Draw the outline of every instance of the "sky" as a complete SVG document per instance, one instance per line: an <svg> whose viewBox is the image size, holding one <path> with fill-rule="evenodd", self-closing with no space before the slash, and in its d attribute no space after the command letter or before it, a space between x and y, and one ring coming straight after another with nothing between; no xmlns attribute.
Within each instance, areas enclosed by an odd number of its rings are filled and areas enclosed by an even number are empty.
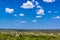
<svg viewBox="0 0 60 40"><path fill-rule="evenodd" d="M0 29L60 29L60 0L0 0Z"/></svg>

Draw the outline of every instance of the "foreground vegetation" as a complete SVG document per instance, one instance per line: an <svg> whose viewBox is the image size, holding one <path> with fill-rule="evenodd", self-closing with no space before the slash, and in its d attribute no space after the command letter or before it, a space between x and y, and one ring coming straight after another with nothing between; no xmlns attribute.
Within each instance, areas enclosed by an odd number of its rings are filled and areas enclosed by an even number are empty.
<svg viewBox="0 0 60 40"><path fill-rule="evenodd" d="M43 31L0 31L0 40L60 40L60 32L55 32L47 31L41 32Z"/></svg>

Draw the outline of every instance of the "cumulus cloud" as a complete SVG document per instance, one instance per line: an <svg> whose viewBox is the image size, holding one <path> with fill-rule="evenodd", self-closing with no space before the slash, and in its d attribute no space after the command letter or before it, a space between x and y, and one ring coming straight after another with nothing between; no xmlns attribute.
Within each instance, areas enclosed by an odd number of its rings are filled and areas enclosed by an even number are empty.
<svg viewBox="0 0 60 40"><path fill-rule="evenodd" d="M56 16L52 18L60 19L60 16Z"/></svg>
<svg viewBox="0 0 60 40"><path fill-rule="evenodd" d="M17 16L15 13L14 16Z"/></svg>
<svg viewBox="0 0 60 40"><path fill-rule="evenodd" d="M35 0L35 5L39 5L40 4L36 1Z"/></svg>
<svg viewBox="0 0 60 40"><path fill-rule="evenodd" d="M38 1L35 1L35 5L37 9L36 12L38 15L44 15L44 8L43 10L42 6L40 6Z"/></svg>
<svg viewBox="0 0 60 40"><path fill-rule="evenodd" d="M37 20L32 20L32 22L37 22Z"/></svg>
<svg viewBox="0 0 60 40"><path fill-rule="evenodd" d="M20 13L19 16L24 16L24 14L22 13Z"/></svg>
<svg viewBox="0 0 60 40"><path fill-rule="evenodd" d="M43 16L36 16L36 18L41 18Z"/></svg>
<svg viewBox="0 0 60 40"><path fill-rule="evenodd" d="M48 13L51 13L53 11L48 11Z"/></svg>
<svg viewBox="0 0 60 40"><path fill-rule="evenodd" d="M42 7L38 5L37 8L42 8Z"/></svg>
<svg viewBox="0 0 60 40"><path fill-rule="evenodd" d="M32 0L32 2L35 2L35 0Z"/></svg>
<svg viewBox="0 0 60 40"><path fill-rule="evenodd" d="M27 21L22 21L19 23L27 23Z"/></svg>
<svg viewBox="0 0 60 40"><path fill-rule="evenodd" d="M34 8L35 7L33 3L29 1L25 2L27 3L22 3L24 4L20 7L26 9Z"/></svg>
<svg viewBox="0 0 60 40"><path fill-rule="evenodd" d="M5 8L5 12L8 13L13 13L14 11L14 9L9 8Z"/></svg>
<svg viewBox="0 0 60 40"><path fill-rule="evenodd" d="M37 14L42 15L44 15L44 9L41 9L37 11Z"/></svg>
<svg viewBox="0 0 60 40"><path fill-rule="evenodd" d="M27 3L23 3L23 6L22 4L21 8L28 9L35 8L33 7L37 8L36 11L37 9L36 14L40 15L44 15L44 8L43 10L42 6L40 6L38 1L32 0L32 2L30 1L25 2ZM19 14L20 16L24 16L24 14ZM37 16L35 17L40 18L42 16Z"/></svg>
<svg viewBox="0 0 60 40"><path fill-rule="evenodd" d="M43 0L43 2L49 2L47 3L51 2L55 2L55 0Z"/></svg>

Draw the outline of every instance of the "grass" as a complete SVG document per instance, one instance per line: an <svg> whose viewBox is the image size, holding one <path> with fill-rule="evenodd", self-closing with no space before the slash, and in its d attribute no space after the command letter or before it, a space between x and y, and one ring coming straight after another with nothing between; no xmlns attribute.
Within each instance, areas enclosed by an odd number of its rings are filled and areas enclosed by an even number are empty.
<svg viewBox="0 0 60 40"><path fill-rule="evenodd" d="M18 32L20 31L0 31L0 40L60 40L60 32L55 32L49 31L51 32L47 31L49 32L36 31L24 31Z"/></svg>

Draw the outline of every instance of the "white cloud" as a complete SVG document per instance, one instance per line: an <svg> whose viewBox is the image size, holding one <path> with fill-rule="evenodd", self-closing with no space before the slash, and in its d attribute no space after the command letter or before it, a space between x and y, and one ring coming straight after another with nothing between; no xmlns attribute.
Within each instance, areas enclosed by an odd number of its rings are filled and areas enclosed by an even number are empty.
<svg viewBox="0 0 60 40"><path fill-rule="evenodd" d="M24 16L24 14L22 13L20 13L19 16Z"/></svg>
<svg viewBox="0 0 60 40"><path fill-rule="evenodd" d="M48 11L48 13L58 13L58 11Z"/></svg>
<svg viewBox="0 0 60 40"><path fill-rule="evenodd" d="M14 11L14 9L9 8L5 8L5 12L8 13L13 13Z"/></svg>
<svg viewBox="0 0 60 40"><path fill-rule="evenodd" d="M22 21L19 23L27 23L27 21Z"/></svg>
<svg viewBox="0 0 60 40"><path fill-rule="evenodd" d="M43 16L36 16L36 18L41 18Z"/></svg>
<svg viewBox="0 0 60 40"><path fill-rule="evenodd" d="M15 13L14 16L17 16Z"/></svg>
<svg viewBox="0 0 60 40"><path fill-rule="evenodd" d="M60 19L60 16L55 16L57 17L53 17L53 18Z"/></svg>
<svg viewBox="0 0 60 40"><path fill-rule="evenodd" d="M39 5L40 4L36 1L35 0L35 5Z"/></svg>
<svg viewBox="0 0 60 40"><path fill-rule="evenodd" d="M27 3L22 3L24 4L20 7L26 9L34 8L35 7L33 3L29 1L25 2Z"/></svg>
<svg viewBox="0 0 60 40"><path fill-rule="evenodd" d="M32 2L35 2L35 0L32 0Z"/></svg>
<svg viewBox="0 0 60 40"><path fill-rule="evenodd" d="M32 20L32 22L37 22L37 20Z"/></svg>
<svg viewBox="0 0 60 40"><path fill-rule="evenodd" d="M37 11L37 15L38 13L40 16L40 14L44 15L44 9L41 9Z"/></svg>
<svg viewBox="0 0 60 40"><path fill-rule="evenodd" d="M43 0L43 2L49 2L47 3L51 2L55 2L55 0Z"/></svg>
<svg viewBox="0 0 60 40"><path fill-rule="evenodd" d="M53 11L48 11L48 13L51 13Z"/></svg>
<svg viewBox="0 0 60 40"><path fill-rule="evenodd" d="M38 5L37 8L42 8L42 7Z"/></svg>

